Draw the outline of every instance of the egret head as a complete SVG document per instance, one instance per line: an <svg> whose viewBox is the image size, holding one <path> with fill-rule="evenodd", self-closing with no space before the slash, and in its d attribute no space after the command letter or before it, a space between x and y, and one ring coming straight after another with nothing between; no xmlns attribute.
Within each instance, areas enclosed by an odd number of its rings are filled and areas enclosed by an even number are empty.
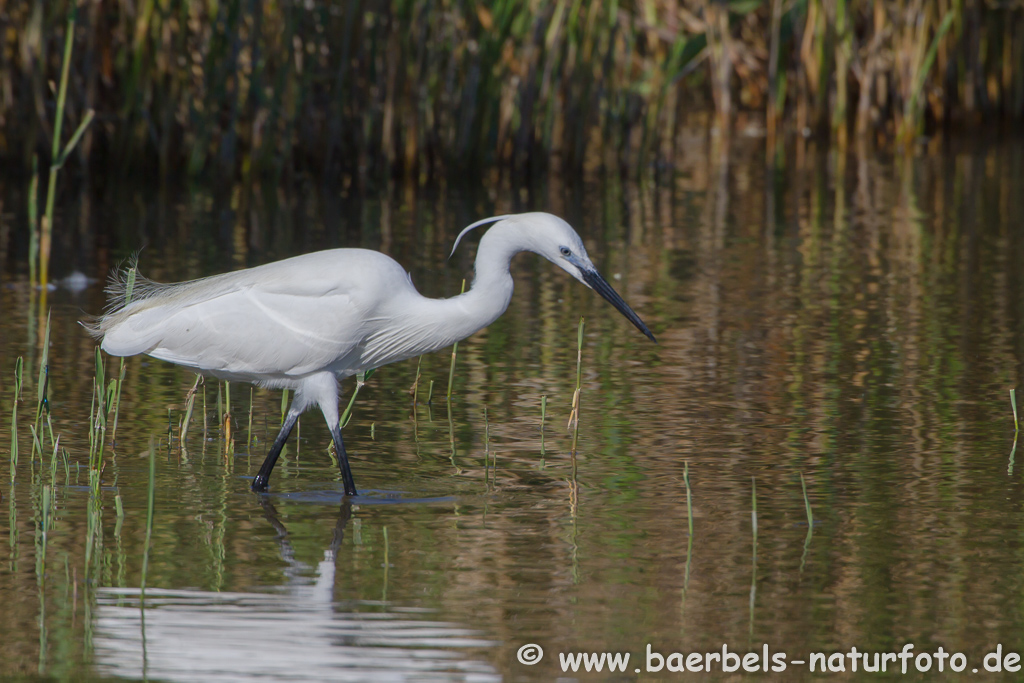
<svg viewBox="0 0 1024 683"><path fill-rule="evenodd" d="M536 212L495 217L479 221L465 228L456 239L453 253L459 242L468 231L483 224L498 222L517 250L530 250L544 257L602 296L650 339L656 343L656 339L640 318L600 274L592 262L578 233L563 219L548 213Z"/></svg>

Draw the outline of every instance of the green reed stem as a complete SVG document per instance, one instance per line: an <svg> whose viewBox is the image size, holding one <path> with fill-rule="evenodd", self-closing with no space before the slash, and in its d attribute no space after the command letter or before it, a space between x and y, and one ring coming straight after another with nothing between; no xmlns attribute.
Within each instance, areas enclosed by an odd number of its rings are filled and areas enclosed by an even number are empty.
<svg viewBox="0 0 1024 683"><path fill-rule="evenodd" d="M30 433L32 437L32 445L33 449L30 457L30 461L33 461L35 456L34 454L38 451L40 454L40 459L43 450L43 446L37 431L33 425L29 425Z"/></svg>
<svg viewBox="0 0 1024 683"><path fill-rule="evenodd" d="M956 15L954 10L950 9L946 13L933 38L925 56L914 77L911 94L905 105L903 126L900 135L904 144L909 144L920 131L923 121L924 106L923 93L927 77L935 60L939 45L951 26Z"/></svg>
<svg viewBox="0 0 1024 683"><path fill-rule="evenodd" d="M234 449L233 428L233 424L231 408L230 382L224 382L225 400L225 409L222 423L225 443L225 455L233 453Z"/></svg>
<svg viewBox="0 0 1024 683"><path fill-rule="evenodd" d="M91 398L90 404L89 423L88 431L89 433L89 468L91 473L95 456L96 444L96 431L95 427L96 399L95 378L94 376L92 390L90 394Z"/></svg>
<svg viewBox="0 0 1024 683"><path fill-rule="evenodd" d="M805 565L813 533L813 516L804 477L801 471L800 475L804 501L808 525L808 530L804 544L800 567L801 574Z"/></svg>
<svg viewBox="0 0 1024 683"><path fill-rule="evenodd" d="M93 118L93 111L88 111L74 134L62 152L61 137L65 108L77 11L77 5L73 4L67 23L65 41L53 134L51 162L45 212L39 244L39 285L44 288L48 285L50 248L52 241L53 219L57 176L59 170L75 147Z"/></svg>
<svg viewBox="0 0 1024 683"><path fill-rule="evenodd" d="M15 402L12 412L11 423L11 437L10 460L10 479L13 484L16 474L19 456L18 448L17 419L17 402Z"/></svg>
<svg viewBox="0 0 1024 683"><path fill-rule="evenodd" d="M56 439L53 428L52 421L52 416L49 410L46 414L46 421L47 433L50 439L50 443L53 444L55 443Z"/></svg>
<svg viewBox="0 0 1024 683"><path fill-rule="evenodd" d="M458 465L456 461L456 444L454 434L454 424L451 409L451 402L446 403L447 415L450 452L450 461L455 469L457 474L461 474L462 470Z"/></svg>
<svg viewBox="0 0 1024 683"><path fill-rule="evenodd" d="M199 385L202 380L202 375L197 374L195 382L189 391L186 397L186 408L185 415L179 430L179 448L186 448L186 442L194 409L196 395ZM251 420L251 412L250 414L250 422Z"/></svg>
<svg viewBox="0 0 1024 683"><path fill-rule="evenodd" d="M48 411L49 407L47 397L49 374L48 373L48 358L50 341L51 325L51 313L48 311L46 327L44 334L43 345L37 380L37 405L34 426L35 433L39 435L41 416L44 408ZM43 442L36 440L39 444L40 448L39 453L41 459L43 455L41 448ZM31 458L35 456L35 450L33 450Z"/></svg>
<svg viewBox="0 0 1024 683"><path fill-rule="evenodd" d="M205 449L205 445L208 438L208 419L207 396L206 387L205 382L202 382L203 390L203 437L204 451Z"/></svg>
<svg viewBox="0 0 1024 683"><path fill-rule="evenodd" d="M801 471L800 477L802 488L803 497L807 519L808 526L813 527L813 515L807 492L804 476Z"/></svg>
<svg viewBox="0 0 1024 683"><path fill-rule="evenodd" d="M493 479L493 473L491 470L491 464L489 442L489 423L487 406L485 405L483 409L485 425L484 443L485 447L484 455L485 461L485 484L489 489L490 483L490 479Z"/></svg>
<svg viewBox="0 0 1024 683"><path fill-rule="evenodd" d="M254 388L250 387L250 406L248 416L247 434L246 451L251 450L252 438L252 426L253 416Z"/></svg>
<svg viewBox="0 0 1024 683"><path fill-rule="evenodd" d="M29 236L29 261L30 283L33 287L38 285L39 245L38 197L39 176L37 155L32 155L32 174L29 187L28 204Z"/></svg>
<svg viewBox="0 0 1024 683"><path fill-rule="evenodd" d="M756 479L752 476L752 508L751 513L753 544L753 555L756 562L757 550L758 526L757 517Z"/></svg>
<svg viewBox="0 0 1024 683"><path fill-rule="evenodd" d="M693 519L692 496L691 488L688 473L688 461L684 463L684 484L686 492L687 515L688 523L688 533L691 538L693 535Z"/></svg>
<svg viewBox="0 0 1024 683"><path fill-rule="evenodd" d="M752 527L752 559L751 582L749 598L749 619L748 632L750 637L753 638L757 582L757 538L758 534L757 523L756 480L752 475L752 507L751 511Z"/></svg>
<svg viewBox="0 0 1024 683"><path fill-rule="evenodd" d="M683 479L686 492L688 531L687 552L687 558L685 566L684 580L684 584L682 592L682 601L685 602L685 598L688 588L693 552L694 525L693 520L692 495L688 471L688 461L684 461L684 475Z"/></svg>
<svg viewBox="0 0 1024 683"><path fill-rule="evenodd" d="M17 549L19 537L19 532L17 520L18 511L15 486L12 482L9 488L7 497L8 503L8 536L10 564L8 566L12 574L18 575Z"/></svg>
<svg viewBox="0 0 1024 683"><path fill-rule="evenodd" d="M39 260L39 284L44 289L48 283L48 265L52 232L52 226L61 139L67 88L77 11L77 7L73 5L67 24L65 36L65 44L52 143L51 162L45 212L41 228Z"/></svg>
<svg viewBox="0 0 1024 683"><path fill-rule="evenodd" d="M98 471L101 466L105 449L105 437L107 426L107 420L108 410L113 391L113 386L105 387L105 369L100 348L95 346L95 369L96 413L93 428L95 432L94 440L95 446L92 456L91 469Z"/></svg>
<svg viewBox="0 0 1024 683"><path fill-rule="evenodd" d="M390 565L389 558L389 546L388 527L384 525L383 529L384 551L384 558L383 567L384 571L383 582L382 601L387 602L389 570Z"/></svg>
<svg viewBox="0 0 1024 683"><path fill-rule="evenodd" d="M16 360L14 374L15 378L14 395L12 403L11 424L10 472L10 479L12 483L15 479L19 455L18 426L18 407L21 395L23 376L23 359L20 355Z"/></svg>
<svg viewBox="0 0 1024 683"><path fill-rule="evenodd" d="M85 552L85 580L84 584L88 587L94 585L89 577L98 576L102 553L95 553L95 557L98 561L94 565L92 561L96 547L102 543L102 505L99 497L94 491L89 500L87 507L87 530ZM98 478L90 469L90 482Z"/></svg>
<svg viewBox="0 0 1024 683"><path fill-rule="evenodd" d="M113 422L111 432L111 439L112 443L116 441L116 436L121 398L121 390L125 376L126 368L126 362L122 356L120 363L120 368L116 388L116 394L114 400L114 407ZM137 268L133 266L128 269L125 293L124 305L130 304L132 298L137 275Z"/></svg>
<svg viewBox="0 0 1024 683"><path fill-rule="evenodd" d="M126 372L126 363L123 356L120 361L120 367L118 376L116 380L111 380L117 384L114 384L113 407L113 418L111 432L111 442L113 446L116 441L116 436L121 398L121 390Z"/></svg>
<svg viewBox="0 0 1024 683"><path fill-rule="evenodd" d="M1010 393L1011 405L1014 417L1015 431L1019 431L1019 425L1018 418L1016 401L1015 396L1015 389L1011 388L1009 391Z"/></svg>
<svg viewBox="0 0 1024 683"><path fill-rule="evenodd" d="M581 316L578 328L577 363L576 382L576 387L573 399L573 406L572 410L573 422L572 454L575 455L577 451L579 418L580 416L581 394L582 368L582 353L584 330L584 318Z"/></svg>
<svg viewBox="0 0 1024 683"><path fill-rule="evenodd" d="M56 486L57 471L59 447L59 443L60 437L58 436L54 441L53 450L51 454L50 471L50 477L51 485Z"/></svg>
<svg viewBox="0 0 1024 683"><path fill-rule="evenodd" d="M1015 433L1015 437L1011 448L1011 452L1009 456L1008 465L1008 476L1012 476L1013 472L1014 465L1015 459L1015 454L1019 435L1019 431Z"/></svg>
<svg viewBox="0 0 1024 683"><path fill-rule="evenodd" d="M546 454L545 443L545 433L546 411L546 395L541 395L541 423L540 427L541 437L541 467L544 467L544 459Z"/></svg>
<svg viewBox="0 0 1024 683"><path fill-rule="evenodd" d="M155 450L152 438L151 437L149 447L149 475L148 490L147 521L142 570L140 595L140 599L144 601L147 578L149 558L153 525L155 496Z"/></svg>
<svg viewBox="0 0 1024 683"><path fill-rule="evenodd" d="M52 516L51 511L52 488L45 484L42 489L42 503L40 511L41 537L40 557L39 560L40 566L44 569L43 573L45 576L45 570L46 552L48 541L48 533L50 529Z"/></svg>
<svg viewBox="0 0 1024 683"><path fill-rule="evenodd" d="M458 346L458 342L454 342L448 380L448 385L446 397L450 403L452 392L453 382ZM466 282L463 278L460 294L465 292L465 286Z"/></svg>
<svg viewBox="0 0 1024 683"><path fill-rule="evenodd" d="M422 355L418 357L417 362L416 373L413 385L413 401L414 411L418 401L418 388L421 376L421 371Z"/></svg>
<svg viewBox="0 0 1024 683"><path fill-rule="evenodd" d="M356 384L349 402L341 416L339 423L342 429L346 427L351 418L352 409L359 392L369 378L375 373L376 369L372 369L357 373L356 378Z"/></svg>

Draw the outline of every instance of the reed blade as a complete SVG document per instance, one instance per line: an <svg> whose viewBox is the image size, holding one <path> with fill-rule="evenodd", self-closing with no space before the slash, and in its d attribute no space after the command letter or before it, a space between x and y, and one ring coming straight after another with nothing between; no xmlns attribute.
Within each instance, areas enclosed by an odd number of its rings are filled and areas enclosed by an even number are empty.
<svg viewBox="0 0 1024 683"><path fill-rule="evenodd" d="M1014 418L1015 431L1019 431L1019 426L1017 408L1015 396L1015 389L1011 388L1010 393L1011 405Z"/></svg>
<svg viewBox="0 0 1024 683"><path fill-rule="evenodd" d="M149 559L151 544L153 525L155 502L155 447L152 437L149 443L149 473L148 486L147 517L140 587L140 598L144 603L147 583Z"/></svg>
<svg viewBox="0 0 1024 683"><path fill-rule="evenodd" d="M577 349L576 386L573 398L573 403L570 418L570 424L573 431L573 435L571 452L575 457L577 450L579 427L581 392L582 368L582 354L584 331L584 318L581 316L578 328Z"/></svg>
<svg viewBox="0 0 1024 683"><path fill-rule="evenodd" d="M451 401L454 374L455 370L458 347L458 341L453 344L448 381L448 386L446 396L449 402ZM465 279L463 279L460 294L465 293Z"/></svg>

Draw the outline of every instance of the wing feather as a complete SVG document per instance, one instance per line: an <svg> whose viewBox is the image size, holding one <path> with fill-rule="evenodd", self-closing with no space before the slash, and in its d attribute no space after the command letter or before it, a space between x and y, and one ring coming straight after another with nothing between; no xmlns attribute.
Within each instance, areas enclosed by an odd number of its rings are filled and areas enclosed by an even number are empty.
<svg viewBox="0 0 1024 683"><path fill-rule="evenodd" d="M349 249L319 252L255 268L177 284L162 284L139 278L131 303L123 303L122 277L113 282L114 306L89 328L103 340L102 348L113 355L124 356L142 353L202 371L268 382L292 378L327 368L346 370L358 362L360 345L381 325L380 306L402 289L414 291L407 274L395 261L377 252Z"/></svg>
<svg viewBox="0 0 1024 683"><path fill-rule="evenodd" d="M342 294L312 297L262 292L241 291L224 295L201 306L187 306L171 313L160 326L162 330L158 340L147 353L154 357L205 371L261 377L295 377L321 370L351 353L360 340L358 311L349 296Z"/></svg>

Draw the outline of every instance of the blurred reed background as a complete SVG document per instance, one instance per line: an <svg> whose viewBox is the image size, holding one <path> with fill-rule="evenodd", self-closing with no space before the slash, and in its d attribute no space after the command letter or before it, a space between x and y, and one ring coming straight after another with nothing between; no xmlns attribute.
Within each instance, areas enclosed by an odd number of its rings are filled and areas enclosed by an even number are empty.
<svg viewBox="0 0 1024 683"><path fill-rule="evenodd" d="M350 179L396 175L423 180L492 165L562 170L637 169L678 161L687 125L764 134L772 150L785 132L830 136L838 147L859 139L887 147L911 144L922 135L964 128L983 122L1019 122L1024 112L1024 2L971 0L652 0L585 2L581 0L473 1L91 0L79 2L64 131L74 131L90 108L97 114L72 159L108 171L153 173L172 180L213 172L236 179L309 171ZM33 156L48 157L65 33L76 0L0 0L0 157L27 173Z"/></svg>

